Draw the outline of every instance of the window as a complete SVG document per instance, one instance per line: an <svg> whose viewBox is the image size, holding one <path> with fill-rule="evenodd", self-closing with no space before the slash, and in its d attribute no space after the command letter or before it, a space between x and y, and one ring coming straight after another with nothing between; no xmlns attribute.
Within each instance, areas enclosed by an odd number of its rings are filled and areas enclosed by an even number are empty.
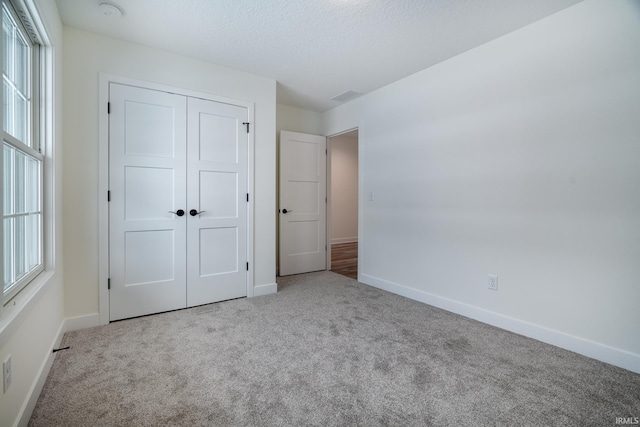
<svg viewBox="0 0 640 427"><path fill-rule="evenodd" d="M2 300L6 303L44 269L43 256L43 156L40 149L40 136L38 130L39 105L38 92L40 74L38 69L40 49L25 14L18 14L9 0L3 0L2 7L3 131L3 149L2 153L3 175L3 264L4 280Z"/></svg>

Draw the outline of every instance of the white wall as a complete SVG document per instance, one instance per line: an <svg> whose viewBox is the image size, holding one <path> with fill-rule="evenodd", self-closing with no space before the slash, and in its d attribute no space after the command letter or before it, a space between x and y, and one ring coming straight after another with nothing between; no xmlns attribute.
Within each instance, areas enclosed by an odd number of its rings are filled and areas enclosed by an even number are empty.
<svg viewBox="0 0 640 427"><path fill-rule="evenodd" d="M64 30L65 52L65 168L64 175L65 197L64 225L65 241L65 264L68 273L65 279L65 313L67 317L91 316L98 312L98 169L98 77L100 72L247 101L255 102L255 205L254 282L256 288L275 289L275 132L276 107L275 100L276 84L274 80L243 73L162 51L101 36L65 26Z"/></svg>
<svg viewBox="0 0 640 427"><path fill-rule="evenodd" d="M330 196L331 244L357 242L358 236L358 146L357 131L347 133L330 138L330 181L331 185Z"/></svg>
<svg viewBox="0 0 640 427"><path fill-rule="evenodd" d="M324 114L325 133L330 134L355 127L360 128L361 188L361 280L368 283L640 372L640 261L640 166L640 7L635 0L588 0ZM499 291L487 290L487 274L499 274ZM364 200L369 191L375 191L374 202Z"/></svg>
<svg viewBox="0 0 640 427"><path fill-rule="evenodd" d="M281 130L304 133L311 134L322 135L323 127L322 118L322 114L317 112L289 106L277 103L276 126L278 137Z"/></svg>
<svg viewBox="0 0 640 427"><path fill-rule="evenodd" d="M10 355L12 360L12 383L8 391L0 395L0 426L26 425L53 360L52 349L59 344L63 329L63 304L62 205L62 72L63 30L55 2L48 0L34 0L35 4L54 50L48 50L47 60L52 61L53 74L49 76L47 85L52 88L53 98L46 109L53 113L52 120L47 125L48 138L45 149L46 164L45 173L45 205L46 271L20 293L0 314L0 362Z"/></svg>

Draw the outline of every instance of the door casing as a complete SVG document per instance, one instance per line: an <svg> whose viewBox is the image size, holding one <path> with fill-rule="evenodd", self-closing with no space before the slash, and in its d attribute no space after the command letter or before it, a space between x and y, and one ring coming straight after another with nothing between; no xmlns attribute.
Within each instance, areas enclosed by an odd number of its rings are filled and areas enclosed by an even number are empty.
<svg viewBox="0 0 640 427"><path fill-rule="evenodd" d="M105 73L99 73L99 97L98 174L98 241L99 263L98 267L99 303L99 324L109 324L109 292L108 288L109 270L109 209L107 196L109 188L109 120L108 114L109 84L116 83L154 90L174 93L180 95L240 106L247 108L249 120L247 183L249 198L247 214L247 260L249 267L247 271L247 297L254 297L254 196L255 133L254 128L255 107L254 103L217 96L192 90L157 84Z"/></svg>

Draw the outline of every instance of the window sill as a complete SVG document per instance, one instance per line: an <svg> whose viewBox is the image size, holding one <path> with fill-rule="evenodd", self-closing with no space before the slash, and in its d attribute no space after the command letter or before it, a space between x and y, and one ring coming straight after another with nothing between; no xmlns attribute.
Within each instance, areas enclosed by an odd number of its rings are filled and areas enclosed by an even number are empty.
<svg viewBox="0 0 640 427"><path fill-rule="evenodd" d="M54 271L44 271L28 285L5 306L2 309L0 316L0 349L3 348L16 331L33 308L54 282Z"/></svg>

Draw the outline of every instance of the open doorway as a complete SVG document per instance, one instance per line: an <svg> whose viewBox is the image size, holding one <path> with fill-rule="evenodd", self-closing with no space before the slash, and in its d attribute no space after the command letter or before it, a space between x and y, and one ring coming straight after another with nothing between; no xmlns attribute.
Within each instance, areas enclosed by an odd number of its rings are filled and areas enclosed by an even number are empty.
<svg viewBox="0 0 640 427"><path fill-rule="evenodd" d="M328 225L328 233L330 248L330 270L334 272L357 280L358 265L358 145L358 129L333 136L328 138L329 166L329 183L327 187L329 200Z"/></svg>

